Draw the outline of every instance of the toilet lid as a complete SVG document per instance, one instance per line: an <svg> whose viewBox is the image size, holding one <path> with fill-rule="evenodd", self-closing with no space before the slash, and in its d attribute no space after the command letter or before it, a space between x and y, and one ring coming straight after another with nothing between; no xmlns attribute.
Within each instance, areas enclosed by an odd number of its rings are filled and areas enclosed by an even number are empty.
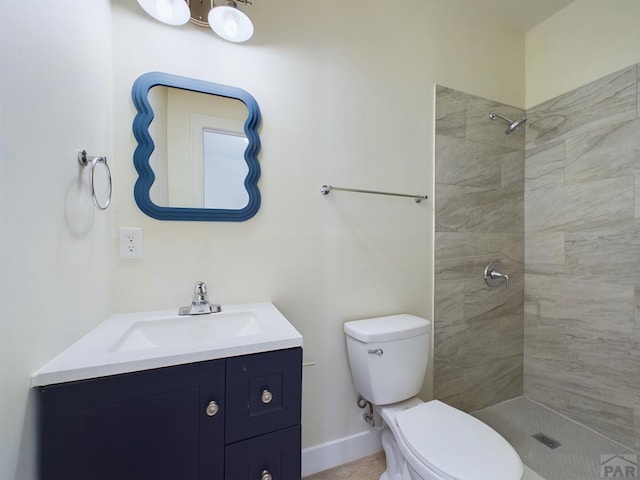
<svg viewBox="0 0 640 480"><path fill-rule="evenodd" d="M522 462L513 448L505 439L492 429L474 417L447 405L436 399L396 413L396 423L408 448L422 463L449 478L457 480L521 480L523 473Z"/></svg>

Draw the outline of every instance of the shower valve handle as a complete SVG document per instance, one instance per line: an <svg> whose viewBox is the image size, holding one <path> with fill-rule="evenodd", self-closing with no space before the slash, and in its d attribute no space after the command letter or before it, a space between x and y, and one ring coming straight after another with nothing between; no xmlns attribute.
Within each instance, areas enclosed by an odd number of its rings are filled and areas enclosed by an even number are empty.
<svg viewBox="0 0 640 480"><path fill-rule="evenodd" d="M504 281L506 286L504 287L509 288L509 275L505 273L503 267L499 261L489 262L484 271L484 277L485 281L489 286L494 288L498 286Z"/></svg>

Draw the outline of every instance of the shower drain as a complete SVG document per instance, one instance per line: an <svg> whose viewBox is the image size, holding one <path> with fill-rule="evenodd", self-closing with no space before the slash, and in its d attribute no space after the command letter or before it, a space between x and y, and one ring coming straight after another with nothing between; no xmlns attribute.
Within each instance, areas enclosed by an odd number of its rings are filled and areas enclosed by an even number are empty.
<svg viewBox="0 0 640 480"><path fill-rule="evenodd" d="M551 449L555 449L561 446L561 443L550 437L542 433L537 433L533 435L532 436L532 437L546 446Z"/></svg>

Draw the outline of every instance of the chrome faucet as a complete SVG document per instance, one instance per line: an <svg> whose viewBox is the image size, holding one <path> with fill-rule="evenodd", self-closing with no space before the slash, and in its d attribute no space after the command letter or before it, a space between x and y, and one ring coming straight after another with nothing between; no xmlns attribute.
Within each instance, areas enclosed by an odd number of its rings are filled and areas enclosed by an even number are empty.
<svg viewBox="0 0 640 480"><path fill-rule="evenodd" d="M193 299L191 304L180 308L178 314L181 315L195 315L221 312L221 306L218 304L214 304L210 303L207 292L207 285L203 282L199 281L195 283Z"/></svg>

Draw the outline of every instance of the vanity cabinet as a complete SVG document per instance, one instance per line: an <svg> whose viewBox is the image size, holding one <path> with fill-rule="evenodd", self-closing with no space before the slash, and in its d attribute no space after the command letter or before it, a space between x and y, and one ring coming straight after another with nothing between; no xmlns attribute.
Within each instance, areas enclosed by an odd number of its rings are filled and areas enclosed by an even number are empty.
<svg viewBox="0 0 640 480"><path fill-rule="evenodd" d="M39 387L40 475L42 479L154 479L268 480L301 479L301 386L302 352L301 347L155 369Z"/></svg>

